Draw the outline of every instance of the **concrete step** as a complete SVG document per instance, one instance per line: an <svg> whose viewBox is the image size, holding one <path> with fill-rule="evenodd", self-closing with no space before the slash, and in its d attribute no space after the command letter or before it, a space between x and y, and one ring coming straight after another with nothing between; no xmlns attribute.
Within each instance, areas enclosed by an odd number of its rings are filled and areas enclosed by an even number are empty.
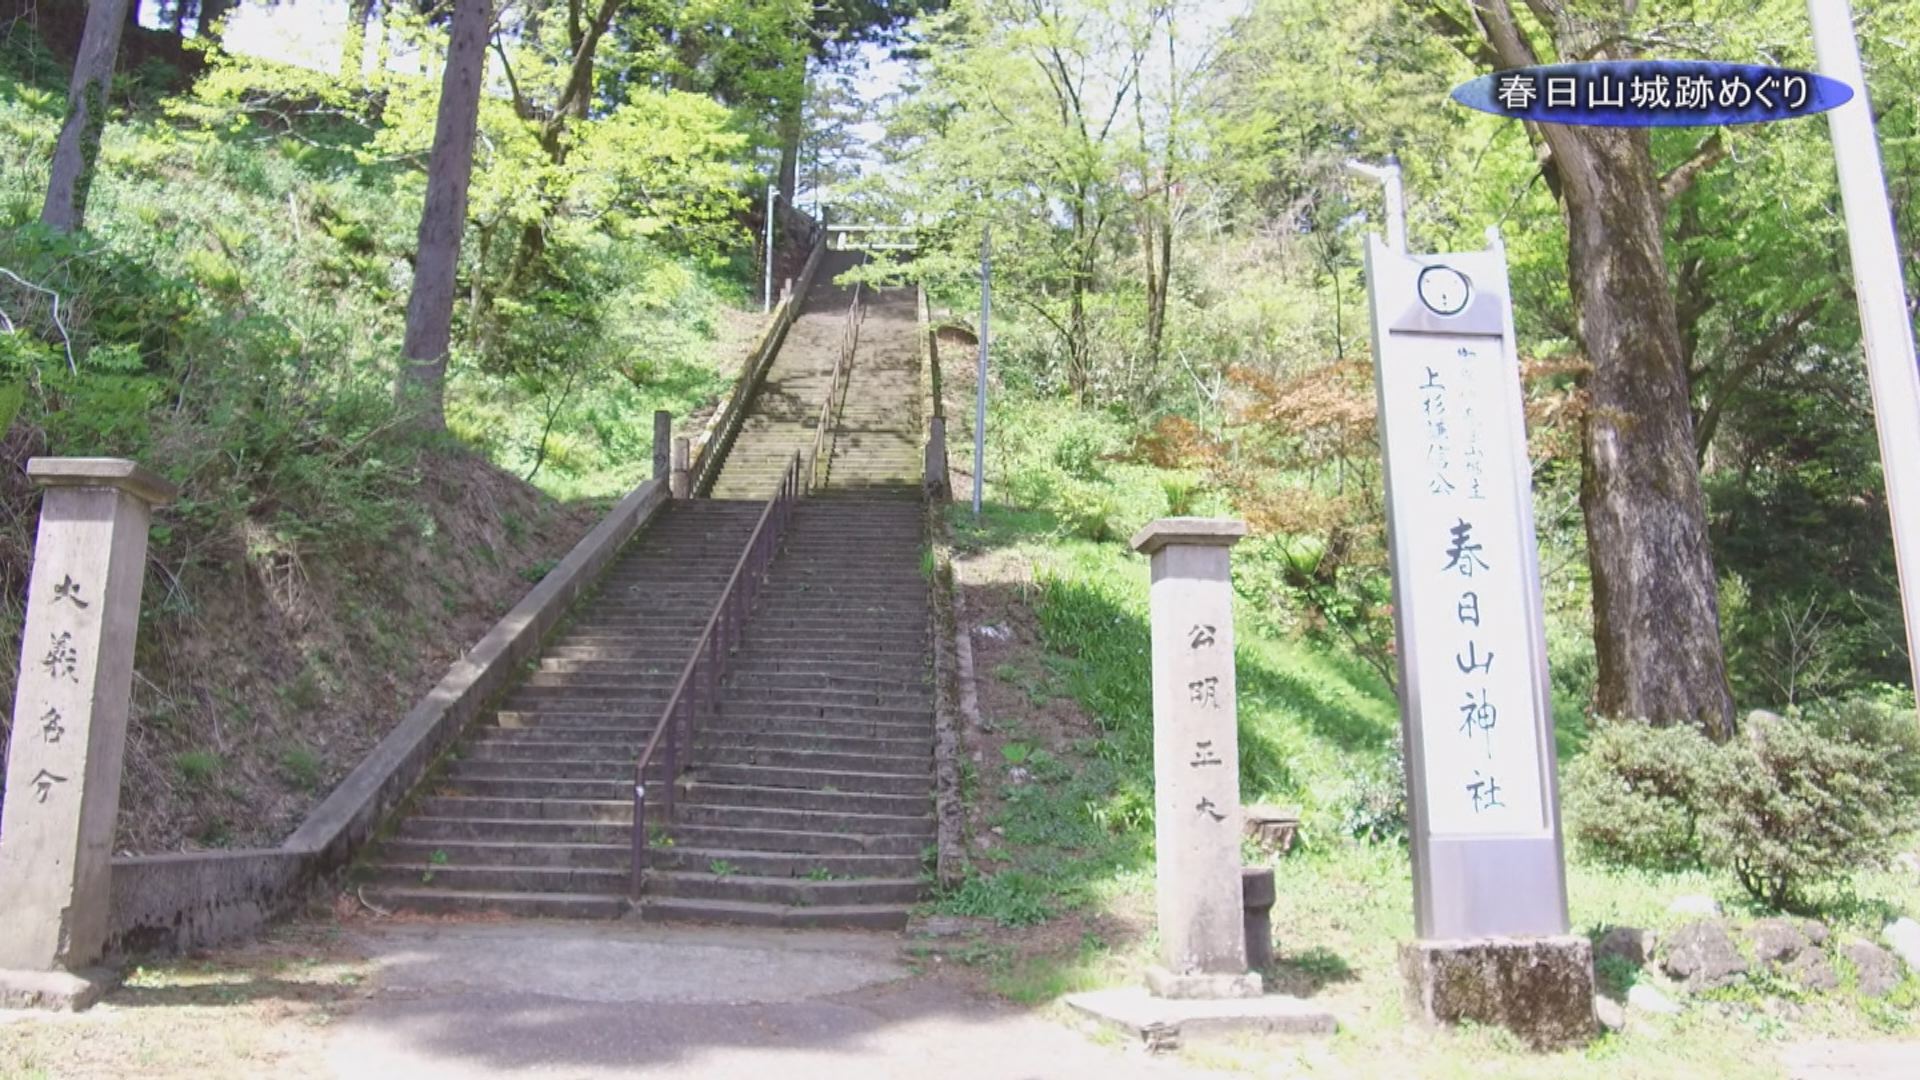
<svg viewBox="0 0 1920 1080"><path fill-rule="evenodd" d="M631 786L626 797L617 799L574 799L498 798L479 796L435 795L422 799L416 812L427 817L442 818L510 820L539 820L573 822L602 822L630 826L632 821Z"/></svg>
<svg viewBox="0 0 1920 1080"><path fill-rule="evenodd" d="M589 867L600 869L630 870L632 854L630 840L614 843L542 842L414 837L401 836L388 840L381 849L383 859L393 863L441 866L449 864L514 866Z"/></svg>
<svg viewBox="0 0 1920 1080"><path fill-rule="evenodd" d="M376 885L367 887L360 892L367 900L386 909L428 914L502 914L526 918L621 918L630 908L625 894L536 893L492 891L469 891L441 886L409 885Z"/></svg>
<svg viewBox="0 0 1920 1080"><path fill-rule="evenodd" d="M650 729L620 728L478 729L475 739L467 743L463 756L467 760L545 760L564 758L636 757L650 734ZM702 725L695 729L696 747L701 750L727 746L835 752L867 756L925 758L932 753L932 737L881 738L843 735L804 730L771 731L755 727L720 729Z"/></svg>
<svg viewBox="0 0 1920 1080"><path fill-rule="evenodd" d="M650 866L644 876L644 894L649 900L680 899L715 900L807 908L886 904L914 904L923 898L926 888L918 877L853 880L815 880L787 877L762 877L733 872L655 870Z"/></svg>
<svg viewBox="0 0 1920 1080"><path fill-rule="evenodd" d="M730 778L718 777L698 769L681 786L679 798L691 803L711 803L735 806L753 806L835 812L870 813L900 816L912 816L926 811L928 793L896 794L879 791L754 785Z"/></svg>
<svg viewBox="0 0 1920 1080"><path fill-rule="evenodd" d="M662 824L666 833L679 846L747 849L800 854L864 854L920 857L928 851L931 843L930 836L912 833L853 833L690 823L682 819Z"/></svg>
<svg viewBox="0 0 1920 1080"><path fill-rule="evenodd" d="M408 842L418 841L423 843L472 842L522 843L540 845L564 845L623 846L631 844L632 828L629 815L626 821L604 821L499 817L444 817L416 814L403 819L397 832L398 837Z"/></svg>
<svg viewBox="0 0 1920 1080"><path fill-rule="evenodd" d="M814 928L866 929L891 931L905 929L912 912L912 905L859 905L843 907L799 907L783 905L691 899L674 897L650 898L641 904L642 918L647 921L691 922L795 929Z"/></svg>
<svg viewBox="0 0 1920 1080"><path fill-rule="evenodd" d="M481 893L521 893L547 895L581 894L621 896L631 888L631 865L616 868L581 866L503 865L468 864L452 861L440 864L377 861L360 868L360 874L370 885L407 887L422 886Z"/></svg>
<svg viewBox="0 0 1920 1080"><path fill-rule="evenodd" d="M725 862L737 873L756 877L819 880L886 879L917 879L925 867L917 854L907 855L833 854L683 846L677 844L670 846L653 845L647 852L647 869L667 872L710 873L715 862Z"/></svg>
<svg viewBox="0 0 1920 1080"><path fill-rule="evenodd" d="M843 832L849 834L897 834L932 838L934 827L930 804L928 815L910 815L834 813L782 808L746 806L683 800L676 805L674 824L717 825L750 829L814 832Z"/></svg>

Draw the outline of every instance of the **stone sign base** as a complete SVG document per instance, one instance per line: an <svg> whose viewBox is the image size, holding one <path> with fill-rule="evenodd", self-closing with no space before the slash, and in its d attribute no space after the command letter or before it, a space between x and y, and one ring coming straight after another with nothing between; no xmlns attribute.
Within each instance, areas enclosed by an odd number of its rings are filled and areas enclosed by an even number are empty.
<svg viewBox="0 0 1920 1080"><path fill-rule="evenodd" d="M1148 1049L1173 1049L1186 1040L1246 1034L1329 1035L1338 1029L1332 1014L1300 999L1281 995L1207 999L1174 999L1159 997L1140 986L1072 994L1065 999L1071 1008L1099 1022L1140 1039Z"/></svg>
<svg viewBox="0 0 1920 1080"><path fill-rule="evenodd" d="M78 974L61 971L29 971L13 969L0 969L0 1008L24 1008L63 1011L81 1011L90 1007L118 983L117 973L97 968Z"/></svg>
<svg viewBox="0 0 1920 1080"><path fill-rule="evenodd" d="M1256 972L1236 974L1206 973L1177 974L1157 965L1146 968L1145 979L1150 993L1159 998L1189 1000L1255 998L1261 996L1263 989L1262 976Z"/></svg>
<svg viewBox="0 0 1920 1080"><path fill-rule="evenodd" d="M1539 1051L1581 1045L1600 1033L1594 1010L1594 975L1590 941L1578 935L1520 939L1496 938L1444 941L1417 941L1403 944L1399 955L1409 1015L1433 1024L1475 1023L1505 1028Z"/></svg>

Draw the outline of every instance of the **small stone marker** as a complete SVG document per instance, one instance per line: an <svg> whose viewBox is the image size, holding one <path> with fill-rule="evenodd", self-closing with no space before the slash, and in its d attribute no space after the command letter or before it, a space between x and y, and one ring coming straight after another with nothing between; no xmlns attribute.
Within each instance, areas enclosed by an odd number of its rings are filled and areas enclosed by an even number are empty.
<svg viewBox="0 0 1920 1080"><path fill-rule="evenodd" d="M34 458L27 463L28 476L45 489L34 555L9 751L7 792L0 828L0 886L7 917L0 927L0 1004L83 1009L105 988L101 977L86 970L101 959L108 925L110 859L116 824L135 645L151 511L174 497L172 485L128 460L98 458Z"/></svg>
<svg viewBox="0 0 1920 1080"><path fill-rule="evenodd" d="M1070 995L1066 1003L1082 1013L1133 1034L1153 1048L1176 1046L1184 1035L1240 1033L1327 1034L1337 1027L1330 1013L1295 998L1263 994L1262 976L1249 970L1248 925L1258 922L1262 944L1271 941L1265 912L1273 900L1271 872L1254 874L1251 891L1240 867L1241 819L1229 548L1247 533L1240 520L1169 518L1151 523L1132 539L1132 547L1149 557L1154 720L1157 894L1160 963L1146 971L1146 985Z"/></svg>
<svg viewBox="0 0 1920 1080"><path fill-rule="evenodd" d="M1173 517L1151 523L1132 539L1133 548L1150 557L1158 916L1162 966L1148 972L1149 985L1162 997L1246 997L1260 994L1260 977L1247 969L1240 876L1240 814L1230 549L1247 531L1242 521Z"/></svg>

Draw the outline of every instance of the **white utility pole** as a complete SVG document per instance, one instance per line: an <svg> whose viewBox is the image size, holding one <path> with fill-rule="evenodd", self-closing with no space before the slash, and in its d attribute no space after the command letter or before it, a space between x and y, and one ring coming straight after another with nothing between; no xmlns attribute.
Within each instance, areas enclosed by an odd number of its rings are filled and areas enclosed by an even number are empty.
<svg viewBox="0 0 1920 1080"><path fill-rule="evenodd" d="M1851 101L1828 112L1849 239L1854 286L1861 312L1862 334L1889 506L1914 690L1920 696L1920 374L1906 302L1903 274L1850 6L1847 0L1808 0L1819 73L1848 85L1855 92Z"/></svg>
<svg viewBox="0 0 1920 1080"><path fill-rule="evenodd" d="M974 438L973 486L972 506L975 518L981 513L983 491L985 434L987 405L987 370L990 330L990 226L983 226L980 279L981 285L981 306L978 345L976 411Z"/></svg>
<svg viewBox="0 0 1920 1080"><path fill-rule="evenodd" d="M1386 220L1387 243L1394 252L1404 254L1407 250L1405 207L1400 167L1396 159L1390 156L1385 165L1375 166L1356 160L1349 160L1345 164L1350 171L1380 182L1383 186Z"/></svg>
<svg viewBox="0 0 1920 1080"><path fill-rule="evenodd" d="M767 190L765 234L765 260L763 296L763 315L771 310L772 303L772 285L773 279L775 198L778 188L770 183Z"/></svg>

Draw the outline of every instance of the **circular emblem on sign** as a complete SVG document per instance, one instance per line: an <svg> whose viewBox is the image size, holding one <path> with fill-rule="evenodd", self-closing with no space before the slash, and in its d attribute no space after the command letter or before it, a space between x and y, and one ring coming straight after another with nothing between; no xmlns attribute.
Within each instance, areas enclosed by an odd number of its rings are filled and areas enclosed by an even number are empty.
<svg viewBox="0 0 1920 1080"><path fill-rule="evenodd" d="M1460 271L1443 265L1424 268L1417 278L1417 293L1422 303L1437 315L1450 317L1459 314L1466 307L1471 295L1471 284Z"/></svg>

